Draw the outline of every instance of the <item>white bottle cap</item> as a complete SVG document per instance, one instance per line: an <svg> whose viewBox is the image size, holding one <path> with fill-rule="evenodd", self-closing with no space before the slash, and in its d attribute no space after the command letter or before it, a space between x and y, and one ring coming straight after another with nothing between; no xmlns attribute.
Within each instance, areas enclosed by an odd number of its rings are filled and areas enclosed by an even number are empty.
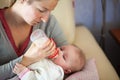
<svg viewBox="0 0 120 80"><path fill-rule="evenodd" d="M38 30L33 31L30 37L31 41L37 45L39 47L41 47L48 39L48 38L44 32L44 31L40 29L36 29Z"/></svg>

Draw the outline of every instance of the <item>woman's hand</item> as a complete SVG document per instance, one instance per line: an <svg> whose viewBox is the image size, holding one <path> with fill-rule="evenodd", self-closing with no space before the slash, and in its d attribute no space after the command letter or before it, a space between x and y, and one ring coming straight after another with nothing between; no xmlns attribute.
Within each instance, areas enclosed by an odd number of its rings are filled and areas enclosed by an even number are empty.
<svg viewBox="0 0 120 80"><path fill-rule="evenodd" d="M52 54L55 50L56 46L53 40L51 40L53 39L49 40L45 43L46 44L41 47L43 48L40 48L36 45L33 43L32 44L28 50L23 56L23 58L21 62L21 64L24 64L22 65L27 66L42 59L43 58L44 58Z"/></svg>
<svg viewBox="0 0 120 80"><path fill-rule="evenodd" d="M56 45L54 41L53 40L53 39L48 40L51 41L45 44L47 45L43 45L42 51L44 52L42 53L45 53L45 58L46 57L47 57L55 52L56 48ZM44 54L43 54L43 55L44 55Z"/></svg>

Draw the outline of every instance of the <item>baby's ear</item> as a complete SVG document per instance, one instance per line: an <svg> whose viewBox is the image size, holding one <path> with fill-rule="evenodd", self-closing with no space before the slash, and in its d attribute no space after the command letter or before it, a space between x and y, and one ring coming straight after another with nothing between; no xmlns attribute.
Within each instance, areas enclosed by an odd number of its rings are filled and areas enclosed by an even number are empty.
<svg viewBox="0 0 120 80"><path fill-rule="evenodd" d="M64 73L67 74L71 73L71 69L68 69L64 70Z"/></svg>

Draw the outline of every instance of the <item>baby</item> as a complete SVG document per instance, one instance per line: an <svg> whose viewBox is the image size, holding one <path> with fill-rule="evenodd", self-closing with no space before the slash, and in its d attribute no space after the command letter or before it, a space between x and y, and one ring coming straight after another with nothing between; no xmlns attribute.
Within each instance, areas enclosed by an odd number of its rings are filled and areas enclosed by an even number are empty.
<svg viewBox="0 0 120 80"><path fill-rule="evenodd" d="M64 45L66 46L61 46L63 47L59 48L59 53L56 58L49 60L51 59L45 58L43 59L38 62L35 63L30 65L31 66L26 67L21 64L17 63L13 71L13 72L17 74L17 76L19 77L11 79L12 80L17 80L17 78L19 78L18 80L20 79L21 80L63 80L63 79L65 75L63 74L70 74L74 72L79 71L84 67L86 59L85 61L85 57L82 51L81 50L81 49L74 45Z"/></svg>

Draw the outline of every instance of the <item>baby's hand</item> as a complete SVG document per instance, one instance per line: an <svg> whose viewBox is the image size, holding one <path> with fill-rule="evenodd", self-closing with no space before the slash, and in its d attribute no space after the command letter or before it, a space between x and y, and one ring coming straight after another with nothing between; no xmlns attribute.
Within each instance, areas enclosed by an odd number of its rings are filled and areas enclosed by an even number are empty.
<svg viewBox="0 0 120 80"><path fill-rule="evenodd" d="M14 73L18 75L19 74L28 67L23 66L22 64L16 63L15 68L14 66L13 73Z"/></svg>

